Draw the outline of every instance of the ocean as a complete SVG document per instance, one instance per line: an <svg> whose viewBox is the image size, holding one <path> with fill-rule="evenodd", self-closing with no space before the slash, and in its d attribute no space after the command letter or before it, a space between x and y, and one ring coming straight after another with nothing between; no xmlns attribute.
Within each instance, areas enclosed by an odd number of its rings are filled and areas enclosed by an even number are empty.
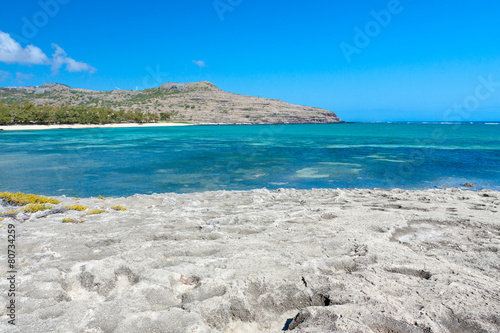
<svg viewBox="0 0 500 333"><path fill-rule="evenodd" d="M293 188L301 189L324 188L387 188L416 189L460 187L465 183L473 183L475 190L486 188L500 190L500 127L499 123L443 124L409 123L344 123L338 124L156 127L22 131L0 131L0 191L25 192L47 195L62 195L82 197L97 196L121 196L170 192L183 193L220 190L235 190Z"/></svg>

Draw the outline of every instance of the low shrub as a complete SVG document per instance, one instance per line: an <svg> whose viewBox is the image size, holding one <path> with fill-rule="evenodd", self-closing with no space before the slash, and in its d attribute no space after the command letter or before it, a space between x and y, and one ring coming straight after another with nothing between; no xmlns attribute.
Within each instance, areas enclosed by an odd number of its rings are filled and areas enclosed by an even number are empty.
<svg viewBox="0 0 500 333"><path fill-rule="evenodd" d="M7 211L0 214L2 216L13 216L15 215L20 211L16 210L7 210Z"/></svg>
<svg viewBox="0 0 500 333"><path fill-rule="evenodd" d="M129 208L124 207L120 205L115 206L111 207L111 209L118 211L125 211Z"/></svg>
<svg viewBox="0 0 500 333"><path fill-rule="evenodd" d="M53 207L45 204L31 204L21 209L24 211L34 213L40 211L51 210L52 208Z"/></svg>
<svg viewBox="0 0 500 333"><path fill-rule="evenodd" d="M4 192L0 194L0 198L2 199L11 205L18 206L22 206L30 204L44 204L48 203L53 204L57 204L62 203L55 199L41 196L32 194L25 194L21 192L14 193L8 192Z"/></svg>
<svg viewBox="0 0 500 333"><path fill-rule="evenodd" d="M93 215L100 214L106 212L106 210L102 209L96 209L92 210L88 212L87 211L87 215Z"/></svg>
<svg viewBox="0 0 500 333"><path fill-rule="evenodd" d="M76 204L78 205L66 206L64 207L70 209L68 210L84 211L90 208L82 205L80 205Z"/></svg>
<svg viewBox="0 0 500 333"><path fill-rule="evenodd" d="M85 221L83 220L76 220L72 218L65 218L61 221L64 223L76 223L74 224L82 223Z"/></svg>

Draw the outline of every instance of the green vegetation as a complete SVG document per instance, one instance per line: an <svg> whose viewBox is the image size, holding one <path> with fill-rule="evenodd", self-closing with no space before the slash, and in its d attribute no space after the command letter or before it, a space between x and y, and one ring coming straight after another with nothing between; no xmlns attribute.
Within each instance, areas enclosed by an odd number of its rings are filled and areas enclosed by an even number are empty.
<svg viewBox="0 0 500 333"><path fill-rule="evenodd" d="M53 207L45 204L31 204L21 209L24 211L30 212L33 213L40 211L51 210L52 208Z"/></svg>
<svg viewBox="0 0 500 333"><path fill-rule="evenodd" d="M134 122L141 123L156 122L160 120L169 120L173 114L169 112L164 112L157 114L147 112L143 113L140 109L126 111L122 109L116 111L108 108L98 107L69 106L65 105L60 106L46 105L40 106L26 101L22 103L5 104L4 102L0 102L0 125L19 124L103 124L127 122Z"/></svg>
<svg viewBox="0 0 500 333"><path fill-rule="evenodd" d="M150 89L146 89L135 95L131 97L132 98L128 101L139 103L149 101L153 99L163 99L167 98L172 95L181 94L183 94L187 92L187 91L182 92L177 90L169 90L171 91L161 88L152 88Z"/></svg>
<svg viewBox="0 0 500 333"><path fill-rule="evenodd" d="M180 104L179 107L182 107L186 109L190 109L188 108L195 109L196 107L196 105L184 104Z"/></svg>
<svg viewBox="0 0 500 333"><path fill-rule="evenodd" d="M103 200L107 198L103 197L105 196L99 195L98 198L99 199Z"/></svg>
<svg viewBox="0 0 500 333"><path fill-rule="evenodd" d="M76 223L74 224L82 223L85 221L83 220L76 220L72 218L65 218L61 221L64 223Z"/></svg>
<svg viewBox="0 0 500 333"><path fill-rule="evenodd" d="M159 115L159 119L162 121L170 120L171 118L174 113L172 112L160 112Z"/></svg>
<svg viewBox="0 0 500 333"><path fill-rule="evenodd" d="M102 209L95 209L90 211L86 214L89 215L93 215L100 214L106 212L106 210Z"/></svg>
<svg viewBox="0 0 500 333"><path fill-rule="evenodd" d="M111 207L111 209L118 211L124 211L128 209L128 208L120 206L121 205L119 205Z"/></svg>
<svg viewBox="0 0 500 333"><path fill-rule="evenodd" d="M66 206L64 207L70 209L68 210L84 211L90 208L85 206L80 205L76 204L78 205Z"/></svg>
<svg viewBox="0 0 500 333"><path fill-rule="evenodd" d="M13 216L15 215L20 211L16 210L7 210L6 212L2 213L2 216Z"/></svg>
<svg viewBox="0 0 500 333"><path fill-rule="evenodd" d="M43 204L47 203L56 204L62 203L55 199L32 194L25 194L20 192L16 193L6 192L2 192L4 193L0 193L0 198L7 202L8 204L16 206L22 206L30 204Z"/></svg>

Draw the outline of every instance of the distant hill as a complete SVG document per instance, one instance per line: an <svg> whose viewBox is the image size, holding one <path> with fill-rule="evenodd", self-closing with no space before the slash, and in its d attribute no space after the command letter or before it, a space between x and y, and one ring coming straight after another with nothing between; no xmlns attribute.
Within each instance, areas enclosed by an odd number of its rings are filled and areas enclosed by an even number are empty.
<svg viewBox="0 0 500 333"><path fill-rule="evenodd" d="M172 121L183 121L195 123L250 124L299 123L334 123L342 121L333 112L318 108L290 104L279 100L234 94L221 90L211 83L206 81L190 83L166 83L156 88L139 91L129 90L97 91L69 87L63 84L49 83L36 87L0 88L0 101L7 103L17 103L25 101L30 101L38 105L63 105L94 107L104 107L116 110L139 110L143 112L155 113L168 112Z"/></svg>

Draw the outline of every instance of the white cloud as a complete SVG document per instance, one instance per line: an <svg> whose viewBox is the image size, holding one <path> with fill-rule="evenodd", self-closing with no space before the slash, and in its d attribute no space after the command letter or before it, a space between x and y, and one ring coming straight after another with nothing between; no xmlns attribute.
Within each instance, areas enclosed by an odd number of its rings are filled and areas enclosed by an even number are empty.
<svg viewBox="0 0 500 333"><path fill-rule="evenodd" d="M33 78L35 76L32 74L27 74L19 72L16 72L16 80L21 83L27 80L29 80Z"/></svg>
<svg viewBox="0 0 500 333"><path fill-rule="evenodd" d="M66 52L60 47L57 44L53 43L52 46L55 50L54 54L52 56L53 58L51 62L52 64L52 70L54 74L57 74L62 66L65 65L65 69L70 72L80 72L87 71L91 73L96 72L96 69L90 65L86 63L77 61L67 56Z"/></svg>
<svg viewBox="0 0 500 333"><path fill-rule="evenodd" d="M206 63L204 61L200 60L197 61L193 60L192 62L199 67L202 68L206 67Z"/></svg>
<svg viewBox="0 0 500 333"><path fill-rule="evenodd" d="M33 45L29 45L24 48L17 42L11 38L9 34L0 31L0 62L4 62L9 64L13 63L26 64L47 64L49 60L48 58L41 49Z"/></svg>
<svg viewBox="0 0 500 333"><path fill-rule="evenodd" d="M0 70L0 82L4 81L5 80L11 76L11 74L9 72Z"/></svg>
<svg viewBox="0 0 500 333"><path fill-rule="evenodd" d="M33 45L29 45L24 48L8 34L0 31L0 61L9 64L17 63L20 64L25 64L50 65L54 74L57 74L62 67L69 72L84 72L86 71L92 73L96 72L95 68L88 64L83 62L77 61L67 55L67 53L60 47L56 44L51 44L55 51L50 60L41 49ZM0 77L0 81L4 75Z"/></svg>

